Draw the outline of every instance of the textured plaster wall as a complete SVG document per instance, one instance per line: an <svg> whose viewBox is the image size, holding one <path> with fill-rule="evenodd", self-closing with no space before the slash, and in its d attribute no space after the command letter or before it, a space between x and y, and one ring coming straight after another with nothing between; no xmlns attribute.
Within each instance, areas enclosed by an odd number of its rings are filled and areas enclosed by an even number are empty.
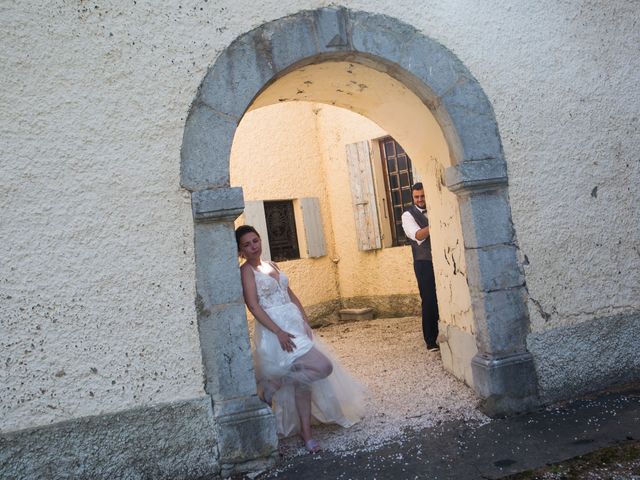
<svg viewBox="0 0 640 480"><path fill-rule="evenodd" d="M639 219L640 181L640 123L638 113L640 90L635 78L640 59L630 53L640 40L636 22L640 9L638 2L566 2L541 2L523 9L508 6L497 12L497 1L475 5L457 2L456 17L448 17L449 31L435 36L456 53L477 78L493 104L499 125L509 172L509 189L513 218L525 263L533 331L575 324L595 317L625 312L638 312L640 287ZM483 38L489 47L479 51L476 38ZM461 37L456 32L463 28L467 33Z"/></svg>
<svg viewBox="0 0 640 480"><path fill-rule="evenodd" d="M0 94L2 157L0 164L0 200L2 215L0 226L0 430L7 431L82 416L203 395L200 350L195 322L193 241L189 196L179 188L179 155L184 118L197 85L214 53L205 46L206 19L183 14L176 5L162 15L149 6L77 2L4 2L0 16L4 87Z"/></svg>
<svg viewBox="0 0 640 480"><path fill-rule="evenodd" d="M327 4L321 1L272 1L264 2L230 1L108 2L33 1L2 3L0 19L0 50L3 61L3 87L0 93L2 156L0 163L0 339L1 429L5 431L86 415L202 395L202 372L194 310L192 224L188 197L179 187L180 149L185 116L209 65L234 38L266 21ZM543 389L553 390L590 369L595 350L575 348L577 357L551 385L546 373L561 351L572 350L572 336L565 336L561 345L545 340L545 333L580 324L585 328L599 328L592 318L637 318L640 294L639 211L640 144L638 68L638 3L618 0L608 2L543 0L534 4L436 0L389 1L342 1L346 7L387 14L408 23L449 48L477 78L493 104L508 164L512 214L525 266L533 331L543 339L532 343Z"/></svg>
<svg viewBox="0 0 640 480"><path fill-rule="evenodd" d="M314 106L309 103L283 103L253 110L244 116L234 138L231 160L231 185L242 186L245 200L275 200L319 197L327 251L327 255L319 258L303 258L279 263L290 279L291 287L305 306L335 300L338 296L336 269L332 261L334 249L330 205L327 195L325 172L317 134ZM304 234L302 225L297 225L299 236ZM244 223L243 215L236 223Z"/></svg>

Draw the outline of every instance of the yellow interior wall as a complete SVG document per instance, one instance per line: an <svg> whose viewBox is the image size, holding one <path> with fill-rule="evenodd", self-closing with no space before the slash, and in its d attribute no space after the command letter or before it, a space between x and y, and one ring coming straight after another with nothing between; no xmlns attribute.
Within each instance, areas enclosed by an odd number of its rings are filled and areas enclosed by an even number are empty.
<svg viewBox="0 0 640 480"><path fill-rule="evenodd" d="M311 103L288 103L278 104L248 112L243 118L237 129L233 145L230 164L230 180L232 185L242 186L245 201L294 199L304 197L319 197L324 231L328 255L320 258L306 258L279 263L290 279L290 285L303 304L311 305L334 300L339 296L337 284L336 267L332 260L334 256L333 233L329 202L325 185L325 173L320 146L317 136L315 115ZM236 225L244 224L244 215L236 221Z"/></svg>
<svg viewBox="0 0 640 480"><path fill-rule="evenodd" d="M332 181L327 184L328 195L330 200L333 226L337 226L334 231L336 257L339 261L338 270L340 293L343 297L369 296L399 294L418 294L417 287L413 271L410 247L385 248L363 252L359 251L357 246L356 227L353 210L345 145L387 136L387 132L367 118L346 109L323 105L318 112L318 136L327 170L332 171Z"/></svg>

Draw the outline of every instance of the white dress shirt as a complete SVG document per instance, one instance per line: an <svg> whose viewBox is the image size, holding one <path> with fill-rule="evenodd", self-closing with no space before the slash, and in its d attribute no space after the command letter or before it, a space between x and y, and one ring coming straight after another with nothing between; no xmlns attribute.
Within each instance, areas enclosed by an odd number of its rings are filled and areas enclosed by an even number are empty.
<svg viewBox="0 0 640 480"><path fill-rule="evenodd" d="M416 221L409 211L405 211L401 216L402 226L406 236L410 239L414 241L419 245L423 243L427 239L419 240L416 237L417 231L421 228ZM417 207L419 209L426 215L426 210L421 209Z"/></svg>

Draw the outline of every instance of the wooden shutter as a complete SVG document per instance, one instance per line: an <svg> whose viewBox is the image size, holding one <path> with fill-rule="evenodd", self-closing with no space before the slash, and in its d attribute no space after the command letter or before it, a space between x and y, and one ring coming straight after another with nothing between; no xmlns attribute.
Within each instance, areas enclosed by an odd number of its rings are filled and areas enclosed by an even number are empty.
<svg viewBox="0 0 640 480"><path fill-rule="evenodd" d="M364 141L346 145L346 151L355 220L356 232L359 250L366 251L381 248L381 240L371 163L371 154L368 141Z"/></svg>
<svg viewBox="0 0 640 480"><path fill-rule="evenodd" d="M269 246L268 234L263 201L246 201L245 203L244 214L245 224L253 226L259 233L262 241L262 258L267 261L271 261L271 254Z"/></svg>
<svg viewBox="0 0 640 480"><path fill-rule="evenodd" d="M320 207L319 199L316 197L305 197L299 199L302 212L306 243L308 257L315 258L326 255L325 241L323 231Z"/></svg>

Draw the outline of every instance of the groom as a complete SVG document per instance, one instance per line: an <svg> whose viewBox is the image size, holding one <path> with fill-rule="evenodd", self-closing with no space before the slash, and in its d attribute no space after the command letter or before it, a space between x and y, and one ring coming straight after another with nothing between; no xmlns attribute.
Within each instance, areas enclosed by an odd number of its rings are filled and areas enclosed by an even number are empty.
<svg viewBox="0 0 640 480"><path fill-rule="evenodd" d="M426 211L426 204L423 184L419 182L412 186L413 205L402 214L402 224L405 234L411 243L414 264L414 268L422 304L422 325L424 338L428 351L438 351L439 347L436 342L438 335L438 322L439 318L431 251L429 224Z"/></svg>

